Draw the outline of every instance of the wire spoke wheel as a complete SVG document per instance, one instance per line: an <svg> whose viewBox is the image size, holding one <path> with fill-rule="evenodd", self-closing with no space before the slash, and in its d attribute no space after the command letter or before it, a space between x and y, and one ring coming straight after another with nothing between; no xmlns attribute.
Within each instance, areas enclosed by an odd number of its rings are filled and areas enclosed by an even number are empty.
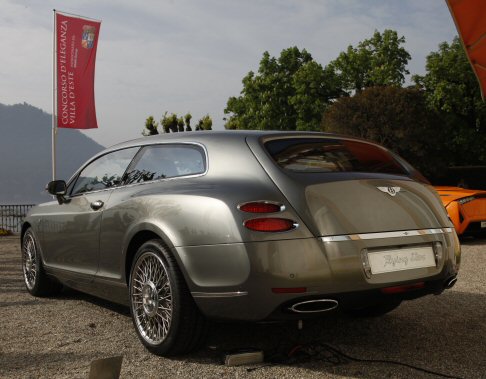
<svg viewBox="0 0 486 379"><path fill-rule="evenodd" d="M55 295L61 290L62 286L59 282L49 277L44 270L41 253L41 249L38 241L31 227L28 227L22 238L21 247L22 270L25 284L28 292L32 295L41 297Z"/></svg>
<svg viewBox="0 0 486 379"><path fill-rule="evenodd" d="M202 344L206 335L207 325L205 318L200 312L191 296L176 260L164 243L158 239L153 239L147 241L139 247L131 265L129 280L129 290L130 306L133 323L137 334L143 344L149 351L162 356L171 356L191 352Z"/></svg>
<svg viewBox="0 0 486 379"><path fill-rule="evenodd" d="M32 234L28 233L25 237L22 246L22 265L25 283L28 289L31 290L33 289L36 283L36 279L38 274L37 259L38 259L37 254L38 254L37 249L36 242Z"/></svg>
<svg viewBox="0 0 486 379"><path fill-rule="evenodd" d="M160 257L153 252L145 252L138 259L133 269L131 279L131 296L132 310L135 324L141 336L150 344L157 345L165 340L169 332L171 326L173 313L173 306L172 289L166 266Z"/></svg>

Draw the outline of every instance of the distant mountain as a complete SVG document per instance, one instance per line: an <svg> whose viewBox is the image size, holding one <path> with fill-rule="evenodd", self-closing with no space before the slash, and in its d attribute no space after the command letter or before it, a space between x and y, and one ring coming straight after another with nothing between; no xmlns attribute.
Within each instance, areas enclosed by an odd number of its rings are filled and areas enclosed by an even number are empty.
<svg viewBox="0 0 486 379"><path fill-rule="evenodd" d="M19 204L38 203L52 199L44 190L46 185L51 179L51 115L31 105L25 103L8 106L0 103L0 204ZM59 129L57 141L57 178L68 179L79 166L96 153L105 148L77 130L71 129Z"/></svg>

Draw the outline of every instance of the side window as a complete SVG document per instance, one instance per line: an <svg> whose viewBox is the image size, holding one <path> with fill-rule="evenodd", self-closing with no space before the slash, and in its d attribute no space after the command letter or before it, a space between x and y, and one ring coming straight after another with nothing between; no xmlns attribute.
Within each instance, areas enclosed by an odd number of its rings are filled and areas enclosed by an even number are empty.
<svg viewBox="0 0 486 379"><path fill-rule="evenodd" d="M137 156L125 175L124 182L126 184L136 183L174 177L200 174L205 171L205 163L204 154L202 148L194 145L184 145L158 145L146 146Z"/></svg>
<svg viewBox="0 0 486 379"><path fill-rule="evenodd" d="M88 165L81 172L74 184L71 196L87 192L101 190L115 186L121 183L123 174L135 155L139 148L138 146L131 148L120 150L104 155Z"/></svg>

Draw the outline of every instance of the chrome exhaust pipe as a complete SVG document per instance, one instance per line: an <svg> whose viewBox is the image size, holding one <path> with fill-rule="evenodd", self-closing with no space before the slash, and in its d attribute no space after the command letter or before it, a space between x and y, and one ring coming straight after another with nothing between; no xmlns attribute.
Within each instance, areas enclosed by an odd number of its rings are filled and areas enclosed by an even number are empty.
<svg viewBox="0 0 486 379"><path fill-rule="evenodd" d="M311 300L295 303L288 309L296 313L314 313L325 312L333 310L337 308L339 304L338 301L331 299L318 299L314 300Z"/></svg>
<svg viewBox="0 0 486 379"><path fill-rule="evenodd" d="M457 277L455 276L448 279L447 280L444 286L445 289L450 289L455 285L457 281Z"/></svg>

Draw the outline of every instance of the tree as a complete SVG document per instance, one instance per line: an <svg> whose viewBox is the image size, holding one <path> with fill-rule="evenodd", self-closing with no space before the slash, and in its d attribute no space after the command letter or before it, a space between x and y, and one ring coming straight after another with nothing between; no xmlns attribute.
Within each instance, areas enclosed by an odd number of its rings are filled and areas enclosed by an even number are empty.
<svg viewBox="0 0 486 379"><path fill-rule="evenodd" d="M484 104L481 98L479 86L477 80L458 37L455 37L453 41L450 45L446 42L440 43L438 52L432 52L427 56L426 67L426 73L424 76L414 75L412 79L419 87L424 89L426 93L427 103L433 109L462 116L469 122L475 125L478 111L484 111Z"/></svg>
<svg viewBox="0 0 486 379"><path fill-rule="evenodd" d="M145 128L142 132L143 135L146 136L155 135L159 134L158 129L157 131L158 124L155 120L153 116L150 116L146 119L145 124Z"/></svg>
<svg viewBox="0 0 486 379"><path fill-rule="evenodd" d="M208 114L204 116L198 121L198 123L196 127L196 131L205 130L212 130L212 124L213 122L211 117Z"/></svg>
<svg viewBox="0 0 486 379"><path fill-rule="evenodd" d="M193 116L189 113L187 113L184 117L185 124L186 126L186 131L192 131L191 125L190 125L192 117Z"/></svg>
<svg viewBox="0 0 486 379"><path fill-rule="evenodd" d="M370 39L366 39L359 43L357 47L349 46L346 51L339 54L338 58L331 62L328 67L333 70L341 82L342 88L350 94L354 92L358 92L368 87L390 85L400 86L404 83L405 75L410 73L406 68L411 57L407 50L402 46L405 42L405 37L399 37L396 31L386 29L383 33L376 31Z"/></svg>
<svg viewBox="0 0 486 379"><path fill-rule="evenodd" d="M324 131L347 134L374 141L391 149L403 157L429 177L434 178L441 175L447 166L445 158L448 154L440 137L440 125L435 120L434 114L427 109L423 93L415 88L403 88L392 86L384 86L380 87L370 87L356 94L352 97L342 97L328 108L323 118L323 127Z"/></svg>
<svg viewBox="0 0 486 379"><path fill-rule="evenodd" d="M174 113L168 114L168 112L164 112L162 119L160 120L160 124L163 128L164 133L171 133L177 132L192 131L191 122L192 116L189 112L183 117L179 117ZM159 124L155 121L153 116L151 116L146 119L145 128L141 133L145 136L156 135L160 133L157 128ZM212 130L212 118L207 114L199 120L196 130Z"/></svg>
<svg viewBox="0 0 486 379"><path fill-rule="evenodd" d="M412 78L417 86L425 92L426 103L430 110L435 111L442 125L442 134L448 135L448 143L451 153L449 160L449 165L486 164L486 106L481 97L479 85L458 36L450 43L444 42L439 45L439 50L428 54L426 64L426 74L422 76L416 75Z"/></svg>
<svg viewBox="0 0 486 379"><path fill-rule="evenodd" d="M178 132L184 132L184 121L183 117L179 117L177 120L178 130Z"/></svg>
<svg viewBox="0 0 486 379"><path fill-rule="evenodd" d="M289 98L289 102L293 107L296 114L296 130L308 130L319 131L322 115L332 98L342 95L338 88L336 78L332 70L322 68L322 66L314 61L312 61L303 65L295 74L293 78L293 85L295 92L293 96Z"/></svg>
<svg viewBox="0 0 486 379"><path fill-rule="evenodd" d="M176 114L172 112L169 116L166 111L161 119L160 123L163 127L165 133L175 132L179 132L178 125L178 119Z"/></svg>
<svg viewBox="0 0 486 379"><path fill-rule="evenodd" d="M242 79L243 88L239 97L229 97L224 113L230 115L226 120L225 128L230 129L247 129L314 130L318 129L322 113L331 100L341 95L333 70L324 70L321 65L314 61L311 55L304 48L301 52L297 47L291 47L282 51L278 59L270 56L269 52L264 52L257 74L251 71Z"/></svg>

